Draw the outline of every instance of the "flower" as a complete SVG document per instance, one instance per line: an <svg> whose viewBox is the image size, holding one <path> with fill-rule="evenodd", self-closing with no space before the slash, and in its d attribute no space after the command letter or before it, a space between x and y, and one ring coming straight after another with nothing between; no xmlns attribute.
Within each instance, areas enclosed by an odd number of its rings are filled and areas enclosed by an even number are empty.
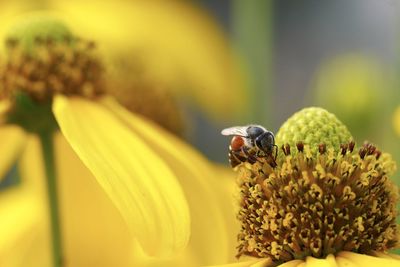
<svg viewBox="0 0 400 267"><path fill-rule="evenodd" d="M244 116L248 110L248 99L245 69L240 63L237 55L230 45L224 32L210 15L195 3L182 1L64 1L57 0L44 3L32 3L28 5L22 1L15 1L2 6L0 13L3 22L0 26L0 35L8 31L7 25L13 24L15 16L27 11L47 10L53 12L57 17L66 21L74 33L96 41L103 54L107 56L107 60L113 63L122 65L132 73L138 65L143 75L159 82L163 88L194 104L213 119L230 119Z"/></svg>
<svg viewBox="0 0 400 267"><path fill-rule="evenodd" d="M123 108L105 95L102 86L102 66L99 59L94 53L92 44L76 38L63 24L51 18L41 16L28 18L13 28L8 38L8 63L3 65L1 76L1 99L8 108L4 114L5 125L16 124L24 129L41 137L44 151L51 153L52 132L59 126L64 136L77 154L94 175L96 179L125 220L131 232L148 254L155 256L164 256L182 250L187 244L190 233L190 217L186 198L174 172L159 156L156 151L152 150L132 128L125 123L112 109ZM143 120L137 119L138 128L147 123Z"/></svg>
<svg viewBox="0 0 400 267"><path fill-rule="evenodd" d="M241 224L241 229L238 238L238 257L245 255L258 258L252 261L239 263L226 266L270 266L274 265L285 266L339 266L343 265L358 266L399 266L400 257L386 252L399 245L399 231L396 221L396 204L398 200L398 189L388 178L397 167L389 155L378 150L374 145L367 143L356 149L351 135L345 126L332 114L321 108L306 108L295 114L284 123L276 135L276 142L280 149L279 154L275 160L272 155L261 155L253 165L246 161L235 168L238 170L238 182L240 193L238 218Z"/></svg>

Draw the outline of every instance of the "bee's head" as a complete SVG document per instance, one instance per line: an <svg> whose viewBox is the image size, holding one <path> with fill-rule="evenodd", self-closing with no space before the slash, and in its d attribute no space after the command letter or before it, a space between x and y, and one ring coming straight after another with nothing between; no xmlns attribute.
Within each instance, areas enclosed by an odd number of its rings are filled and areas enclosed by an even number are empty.
<svg viewBox="0 0 400 267"><path fill-rule="evenodd" d="M275 146L275 141L273 133L269 131L265 131L265 132L258 136L255 140L255 145L260 149L269 154L270 152L271 154L274 144Z"/></svg>

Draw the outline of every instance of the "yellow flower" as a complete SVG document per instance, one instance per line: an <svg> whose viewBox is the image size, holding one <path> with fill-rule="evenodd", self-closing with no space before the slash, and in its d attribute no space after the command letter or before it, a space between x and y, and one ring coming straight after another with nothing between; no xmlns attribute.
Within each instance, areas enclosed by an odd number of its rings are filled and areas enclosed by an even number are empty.
<svg viewBox="0 0 400 267"><path fill-rule="evenodd" d="M255 148L247 152L238 151L243 162L237 166L240 193L238 219L242 225L238 237L238 257L247 256L255 258L253 260L224 266L386 266L400 266L400 256L388 254L388 250L399 246L399 230L396 221L396 206L398 199L398 189L388 178L397 168L389 155L378 150L373 144L366 143L357 150L348 129L332 114L321 108L306 108L295 114L284 123L276 135L276 143L280 148L278 156L263 154ZM247 160L248 155L253 155L256 159Z"/></svg>
<svg viewBox="0 0 400 267"><path fill-rule="evenodd" d="M246 88L246 79L243 66L241 66L224 33L210 15L191 2L177 1L61 1L57 0L44 3L32 3L28 6L21 1L13 1L0 9L3 24L0 28L0 35L7 31L6 26L13 23L12 15L20 14L27 10L33 11L37 8L44 8L53 12L59 17L64 18L72 30L79 35L98 42L99 47L112 63L122 64L131 71L138 65L143 75L154 80L173 93L191 100L213 118L231 118L245 115L248 108L248 100Z"/></svg>
<svg viewBox="0 0 400 267"><path fill-rule="evenodd" d="M44 17L32 17L13 28L8 39L8 62L3 66L1 74L1 100L10 105L4 115L5 125L16 124L29 131L40 136L45 154L51 160L53 131L59 126L64 136L80 158L94 175L97 181L124 218L132 235L139 241L146 253L155 256L166 256L181 250L187 245L190 233L190 216L186 198L174 172L155 150L145 143L142 137L117 114L114 109L124 109L110 99L105 103L107 97L102 89L102 65L93 53L92 44L76 40L66 27L53 19ZM146 127L146 122L138 118L136 127ZM54 172L50 165L45 167L48 175Z"/></svg>

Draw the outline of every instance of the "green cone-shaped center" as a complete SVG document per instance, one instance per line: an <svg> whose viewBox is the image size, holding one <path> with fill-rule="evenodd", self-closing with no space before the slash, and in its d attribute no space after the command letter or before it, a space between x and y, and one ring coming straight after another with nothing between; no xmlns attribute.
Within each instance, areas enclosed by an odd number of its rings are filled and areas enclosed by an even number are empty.
<svg viewBox="0 0 400 267"><path fill-rule="evenodd" d="M42 41L63 42L66 40L72 40L73 36L72 34L66 25L54 17L43 14L40 15L29 15L25 17L12 27L11 28L6 38L7 41L12 42L17 42L19 46L27 53L32 53L38 40Z"/></svg>
<svg viewBox="0 0 400 267"><path fill-rule="evenodd" d="M315 154L319 144L325 144L327 149L331 148L338 149L341 145L353 140L352 136L344 124L333 114L322 108L314 107L310 107L301 110L289 118L281 127L276 135L276 144L280 146L288 143L292 147L296 147L296 144L300 142L309 145L309 146Z"/></svg>

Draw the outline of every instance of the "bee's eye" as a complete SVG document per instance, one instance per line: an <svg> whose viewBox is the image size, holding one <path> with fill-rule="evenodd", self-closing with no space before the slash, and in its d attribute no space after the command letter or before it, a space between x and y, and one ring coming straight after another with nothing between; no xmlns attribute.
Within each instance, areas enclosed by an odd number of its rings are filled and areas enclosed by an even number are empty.
<svg viewBox="0 0 400 267"><path fill-rule="evenodd" d="M264 130L262 128L254 126L250 126L247 130L247 132L250 138L255 138L262 134L263 132L264 134Z"/></svg>

